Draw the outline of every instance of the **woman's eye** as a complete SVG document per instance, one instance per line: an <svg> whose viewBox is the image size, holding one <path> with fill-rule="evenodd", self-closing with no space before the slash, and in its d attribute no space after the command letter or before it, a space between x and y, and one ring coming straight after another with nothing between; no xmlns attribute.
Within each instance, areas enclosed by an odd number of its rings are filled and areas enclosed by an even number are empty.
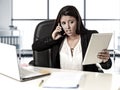
<svg viewBox="0 0 120 90"><path fill-rule="evenodd" d="M62 22L61 25L65 25L65 22Z"/></svg>
<svg viewBox="0 0 120 90"><path fill-rule="evenodd" d="M70 23L74 23L72 20Z"/></svg>

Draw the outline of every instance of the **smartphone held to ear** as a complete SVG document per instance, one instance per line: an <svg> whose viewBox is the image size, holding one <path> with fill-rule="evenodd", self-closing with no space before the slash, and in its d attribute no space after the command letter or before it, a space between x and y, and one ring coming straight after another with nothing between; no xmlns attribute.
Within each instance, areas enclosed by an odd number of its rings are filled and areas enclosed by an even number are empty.
<svg viewBox="0 0 120 90"><path fill-rule="evenodd" d="M64 31L61 25L59 24L61 27L62 31L59 33L63 36L65 32Z"/></svg>
<svg viewBox="0 0 120 90"><path fill-rule="evenodd" d="M62 27L62 31L59 33L63 36L65 32L64 31Z"/></svg>

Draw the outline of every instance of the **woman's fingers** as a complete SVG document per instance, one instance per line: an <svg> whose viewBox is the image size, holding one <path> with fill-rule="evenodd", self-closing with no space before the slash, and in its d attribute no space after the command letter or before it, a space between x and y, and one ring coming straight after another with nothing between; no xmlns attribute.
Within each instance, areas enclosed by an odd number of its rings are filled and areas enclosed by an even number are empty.
<svg viewBox="0 0 120 90"><path fill-rule="evenodd" d="M102 59L103 62L109 61L107 60L110 58L110 54L109 54L108 50L104 49L106 50L104 50L100 52L99 52L97 57L100 59Z"/></svg>

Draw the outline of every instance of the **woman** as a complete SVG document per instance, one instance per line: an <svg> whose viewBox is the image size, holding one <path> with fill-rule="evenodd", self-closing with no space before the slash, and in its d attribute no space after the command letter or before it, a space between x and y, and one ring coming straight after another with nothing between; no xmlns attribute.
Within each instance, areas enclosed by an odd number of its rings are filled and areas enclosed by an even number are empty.
<svg viewBox="0 0 120 90"><path fill-rule="evenodd" d="M45 37L47 38L40 39L33 43L32 48L33 50L40 51L45 50L51 48L51 49L52 67L55 68L70 69L79 70L88 71L99 72L99 68L95 65L97 64L85 65L83 65L81 64L84 58L89 42L90 38L93 33L98 33L97 31L93 30L87 30L83 25L82 20L78 11L74 6L65 6L59 11L55 24L53 28L53 32L52 32L51 36ZM109 69L111 66L112 65L109 53L105 48L104 50L99 53L98 54L98 59L99 57L102 61L100 64L102 68L107 69Z"/></svg>

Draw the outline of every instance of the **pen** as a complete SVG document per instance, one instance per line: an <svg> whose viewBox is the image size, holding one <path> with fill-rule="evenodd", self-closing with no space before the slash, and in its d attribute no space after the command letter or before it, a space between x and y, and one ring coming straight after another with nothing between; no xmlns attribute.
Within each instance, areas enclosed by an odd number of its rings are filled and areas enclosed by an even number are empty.
<svg viewBox="0 0 120 90"><path fill-rule="evenodd" d="M40 84L39 82L39 87L43 84L44 80L41 80Z"/></svg>

